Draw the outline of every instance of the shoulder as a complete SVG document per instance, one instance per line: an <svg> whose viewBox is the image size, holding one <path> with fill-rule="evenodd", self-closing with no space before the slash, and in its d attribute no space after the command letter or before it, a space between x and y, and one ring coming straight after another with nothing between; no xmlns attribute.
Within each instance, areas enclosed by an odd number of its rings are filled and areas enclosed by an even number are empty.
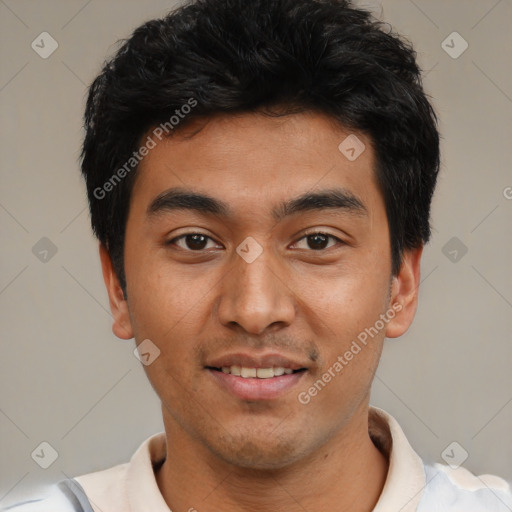
<svg viewBox="0 0 512 512"><path fill-rule="evenodd" d="M424 464L426 479L426 485L417 512L466 512L470 510L474 512L486 512L491 510L495 512L509 512L512 508L512 493L510 484L502 478L492 475L475 475L463 467L455 468L437 463L432 465Z"/></svg>
<svg viewBox="0 0 512 512"><path fill-rule="evenodd" d="M5 507L0 506L0 512L93 512L97 510L114 512L130 510L132 499L140 500L140 494L144 492L144 499L149 499L152 495L154 500L162 499L155 480L153 466L164 460L166 452L165 433L158 433L145 440L139 447L129 463L125 463L95 472L76 476L71 479L64 480L48 488L38 496L25 499L21 502Z"/></svg>
<svg viewBox="0 0 512 512"><path fill-rule="evenodd" d="M34 496L12 505L0 509L0 512L94 512L81 486L73 479L67 479L49 487L38 496Z"/></svg>

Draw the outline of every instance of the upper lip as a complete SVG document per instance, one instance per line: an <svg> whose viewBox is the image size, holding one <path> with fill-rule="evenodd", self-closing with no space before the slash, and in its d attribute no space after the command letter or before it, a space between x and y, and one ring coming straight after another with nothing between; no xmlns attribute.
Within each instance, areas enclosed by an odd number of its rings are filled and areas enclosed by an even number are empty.
<svg viewBox="0 0 512 512"><path fill-rule="evenodd" d="M278 353L273 353L257 355L244 353L233 353L224 355L209 361L206 367L217 368L236 366L251 368L260 368L281 367L295 370L307 368L307 365Z"/></svg>

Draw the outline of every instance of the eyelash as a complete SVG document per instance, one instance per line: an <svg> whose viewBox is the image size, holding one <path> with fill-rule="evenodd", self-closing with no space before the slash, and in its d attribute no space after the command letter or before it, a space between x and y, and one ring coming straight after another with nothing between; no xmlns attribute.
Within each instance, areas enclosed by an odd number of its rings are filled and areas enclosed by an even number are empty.
<svg viewBox="0 0 512 512"><path fill-rule="evenodd" d="M337 237L331 234L320 231L313 231L305 233L301 238L299 238L295 244L304 239L307 239L307 237L315 235L322 235L326 237L335 241L340 244L345 245L345 242ZM205 237L210 240L214 240L206 234L198 232L188 232L190 233L185 233L168 241L165 245L174 245L177 240L183 239L188 236L195 235L200 235ZM201 253L205 251L205 249L196 250L180 247L182 250L193 253ZM315 249L308 249L308 251L313 252L324 252L328 249L333 247L332 246L321 249L313 250Z"/></svg>

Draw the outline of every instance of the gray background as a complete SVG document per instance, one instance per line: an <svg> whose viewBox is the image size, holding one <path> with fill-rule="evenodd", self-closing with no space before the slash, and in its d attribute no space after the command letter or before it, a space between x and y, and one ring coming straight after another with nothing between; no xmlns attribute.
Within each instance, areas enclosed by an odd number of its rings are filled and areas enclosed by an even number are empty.
<svg viewBox="0 0 512 512"><path fill-rule="evenodd" d="M0 434L0 504L16 501L27 490L64 478L126 462L145 437L163 429L158 401L133 353L134 341L119 341L111 332L111 320L95 242L90 231L85 192L77 167L86 87L90 83L118 39L126 37L143 21L162 15L173 6L173 1L97 0L0 0L1 37L0 97L2 112L1 182L0 207L2 259L0 278L0 311L2 316ZM416 450L424 459L442 462L441 453L455 440L470 454L463 466L478 474L494 472L512 481L512 356L512 241L511 233L512 199L511 145L512 81L506 54L511 52L511 0L387 1L362 3L413 41L426 76L425 84L441 119L443 164L433 208L434 239L424 252L419 311L411 330L399 340L388 340L374 386L372 402L396 416ZM60 46L48 59L42 59L30 46L42 31L48 31ZM42 469L30 455L45 440L58 452L58 457L48 469ZM440 45L455 30L470 44L467 50L455 60ZM40 239L48 237L58 250L43 257ZM447 39L453 51L461 49L460 41ZM461 243L469 250L462 258ZM456 446L456 457L464 453Z"/></svg>

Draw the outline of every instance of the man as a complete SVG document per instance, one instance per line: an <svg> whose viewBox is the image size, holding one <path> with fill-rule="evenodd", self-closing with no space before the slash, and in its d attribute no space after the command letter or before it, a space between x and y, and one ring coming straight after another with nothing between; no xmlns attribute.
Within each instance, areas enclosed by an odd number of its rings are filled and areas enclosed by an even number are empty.
<svg viewBox="0 0 512 512"><path fill-rule="evenodd" d="M439 166L439 139L434 111L424 95L412 47L396 35L386 32L368 13L341 0L199 0L138 28L92 84L86 108L82 168L87 186L93 229L100 242L100 257L114 321L113 332L122 339L135 338L147 376L161 400L165 432L147 439L128 463L58 483L47 498L13 507L14 512L37 510L128 511L309 511L511 511L511 489L503 479L487 475L478 477L461 468L425 464L411 448L397 422L384 411L369 406L370 388L386 337L398 337L408 329L416 312L422 249L430 237L429 212Z"/></svg>

